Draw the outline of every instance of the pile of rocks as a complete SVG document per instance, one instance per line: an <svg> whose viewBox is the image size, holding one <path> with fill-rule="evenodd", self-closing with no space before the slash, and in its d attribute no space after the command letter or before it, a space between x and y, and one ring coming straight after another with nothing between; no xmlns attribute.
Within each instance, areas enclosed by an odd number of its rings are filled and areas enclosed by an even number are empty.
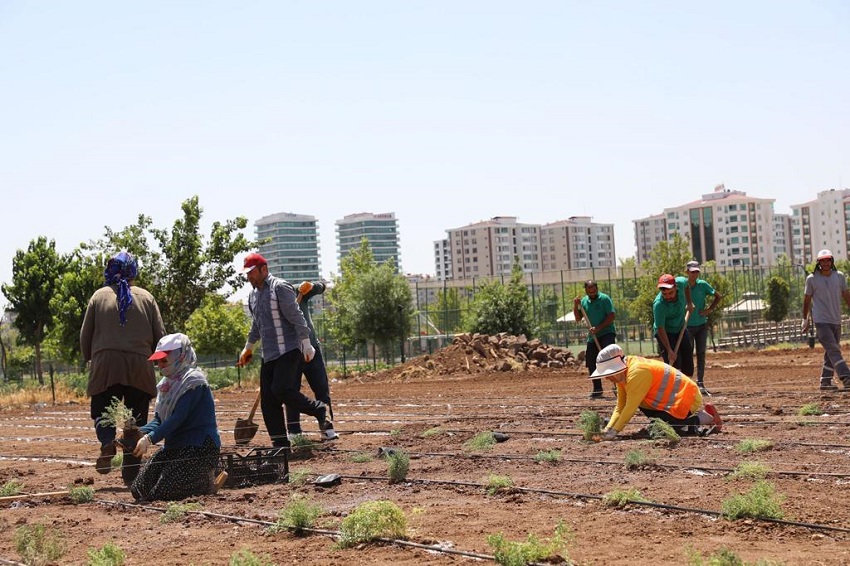
<svg viewBox="0 0 850 566"><path fill-rule="evenodd" d="M533 367L558 369L566 367L575 367L578 362L571 352L564 348L547 345L536 339L529 340L523 335L516 336L505 333L495 335L477 334L460 334L455 336L451 347L462 351L472 364L485 369L501 371L523 370Z"/></svg>

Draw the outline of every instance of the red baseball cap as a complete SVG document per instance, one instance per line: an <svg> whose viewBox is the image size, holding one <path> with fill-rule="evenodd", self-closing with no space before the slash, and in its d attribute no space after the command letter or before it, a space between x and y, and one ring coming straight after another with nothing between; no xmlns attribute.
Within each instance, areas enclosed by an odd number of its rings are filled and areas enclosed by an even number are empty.
<svg viewBox="0 0 850 566"><path fill-rule="evenodd" d="M676 283L674 276L670 274L664 274L659 278L657 288L669 289L675 287Z"/></svg>
<svg viewBox="0 0 850 566"><path fill-rule="evenodd" d="M150 361L155 361L167 357L171 351L179 349L183 347L183 343L182 338L185 336L179 333L165 335L158 341L155 352L147 359Z"/></svg>
<svg viewBox="0 0 850 566"><path fill-rule="evenodd" d="M251 271L258 266L267 265L267 261L261 254L257 253L250 253L245 257L243 267L241 273L245 274Z"/></svg>

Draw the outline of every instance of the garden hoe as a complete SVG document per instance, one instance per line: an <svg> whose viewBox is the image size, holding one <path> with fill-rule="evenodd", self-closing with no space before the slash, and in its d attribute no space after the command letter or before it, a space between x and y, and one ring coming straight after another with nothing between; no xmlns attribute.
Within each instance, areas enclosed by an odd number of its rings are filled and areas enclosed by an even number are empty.
<svg viewBox="0 0 850 566"><path fill-rule="evenodd" d="M252 440L258 431L259 425L253 422L253 418L261 399L261 392L258 392L254 403L247 419L237 419L234 430L234 437L236 445L246 445ZM300 291L296 298L296 302L300 303L302 299L302 294Z"/></svg>

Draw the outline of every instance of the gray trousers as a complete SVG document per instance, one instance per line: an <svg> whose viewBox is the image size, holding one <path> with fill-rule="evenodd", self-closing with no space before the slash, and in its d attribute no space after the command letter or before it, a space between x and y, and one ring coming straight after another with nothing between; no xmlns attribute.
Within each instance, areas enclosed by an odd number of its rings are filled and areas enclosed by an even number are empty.
<svg viewBox="0 0 850 566"><path fill-rule="evenodd" d="M836 376L844 382L850 383L850 369L843 357L840 348L841 326L836 324L815 324L816 335L819 342L823 347L825 351L821 377L822 381L826 381Z"/></svg>

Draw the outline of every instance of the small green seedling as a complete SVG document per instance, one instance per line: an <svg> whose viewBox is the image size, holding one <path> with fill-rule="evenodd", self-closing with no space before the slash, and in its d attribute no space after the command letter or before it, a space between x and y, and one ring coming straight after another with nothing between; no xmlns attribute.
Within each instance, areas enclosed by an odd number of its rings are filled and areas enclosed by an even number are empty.
<svg viewBox="0 0 850 566"><path fill-rule="evenodd" d="M511 488L513 485L513 480L508 476L503 476L490 473L486 479L486 491L488 495L494 495L499 492Z"/></svg>
<svg viewBox="0 0 850 566"><path fill-rule="evenodd" d="M108 542L98 549L89 549L87 566L123 566L125 562L126 558L124 551L112 542Z"/></svg>
<svg viewBox="0 0 850 566"><path fill-rule="evenodd" d="M600 434L603 424L603 417L594 411L585 410L579 416L577 423L578 428L582 431L583 440L588 441L593 440L596 435Z"/></svg>
<svg viewBox="0 0 850 566"><path fill-rule="evenodd" d="M464 444L466 449L472 451L486 451L491 449L496 443L493 433L489 431L485 431L478 434Z"/></svg>
<svg viewBox="0 0 850 566"><path fill-rule="evenodd" d="M750 462L746 461L738 464L728 477L731 480L741 479L748 480L764 480L770 471L770 468L764 464L757 462Z"/></svg>
<svg viewBox="0 0 850 566"><path fill-rule="evenodd" d="M613 507L625 507L628 503L635 502L645 502L647 501L636 488L630 488L626 490L615 490L604 495L603 502L606 506Z"/></svg>
<svg viewBox="0 0 850 566"><path fill-rule="evenodd" d="M340 538L338 544L340 548L347 548L363 542L369 542L379 538L390 538L401 539L406 538L407 526L407 521L403 511L395 503L384 500L366 502L355 508L342 522L340 528Z"/></svg>
<svg viewBox="0 0 850 566"><path fill-rule="evenodd" d="M721 512L723 517L729 520L733 520L741 518L762 518L779 519L783 518L784 513L781 507L784 500L784 496L777 494L773 485L765 481L758 481L749 492L735 495L723 501L721 505Z"/></svg>
<svg viewBox="0 0 850 566"><path fill-rule="evenodd" d="M773 449L773 442L769 440L748 438L738 443L738 444L735 448L740 454L745 454Z"/></svg>
<svg viewBox="0 0 850 566"><path fill-rule="evenodd" d="M313 503L306 497L297 495L293 495L291 501L279 513L279 517L275 524L269 529L272 532L278 532L292 530L296 535L300 535L304 533L305 529L312 529L317 518L323 514L321 506Z"/></svg>

